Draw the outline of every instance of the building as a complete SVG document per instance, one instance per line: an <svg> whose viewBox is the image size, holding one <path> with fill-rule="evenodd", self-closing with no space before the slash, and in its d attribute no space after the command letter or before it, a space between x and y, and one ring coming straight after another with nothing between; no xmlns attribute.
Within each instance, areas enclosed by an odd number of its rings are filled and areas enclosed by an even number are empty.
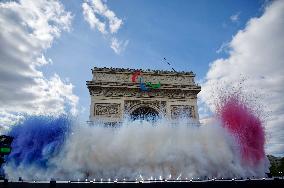
<svg viewBox="0 0 284 188"><path fill-rule="evenodd" d="M90 114L89 118L90 122L101 121L109 123L121 122L124 117L131 117L132 119L143 118L147 119L150 118L163 117L171 119L177 119L182 116L191 118L198 123L199 120L197 104L197 94L201 91L201 87L196 84L194 80L195 76L194 72L180 72L153 70L140 70L117 68L99 68L95 67L92 71L93 76L92 80L86 83L91 97Z"/></svg>

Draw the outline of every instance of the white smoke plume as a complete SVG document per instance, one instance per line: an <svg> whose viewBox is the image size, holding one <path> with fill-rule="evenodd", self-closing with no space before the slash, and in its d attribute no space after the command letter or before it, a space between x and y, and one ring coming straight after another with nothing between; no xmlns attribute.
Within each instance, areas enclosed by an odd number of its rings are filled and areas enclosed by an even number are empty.
<svg viewBox="0 0 284 188"><path fill-rule="evenodd" d="M174 179L198 178L205 179L210 178L263 177L268 170L267 159L260 162L258 166L250 167L243 164L234 138L222 127L217 124L199 126L193 125L189 125L185 122L174 124L164 119L153 124L145 121L139 121L131 122L125 121L121 127L117 128L108 128L101 126L95 126L77 125L73 127L73 131L67 139L63 148L59 155L53 157L51 161L48 169L39 169L34 166L22 166L15 168L12 164L8 163L5 167L5 172L11 180L21 177L25 180L48 180L52 178L59 180L82 180L86 178L100 180L114 179L141 180L141 176L144 180L153 178Z"/></svg>

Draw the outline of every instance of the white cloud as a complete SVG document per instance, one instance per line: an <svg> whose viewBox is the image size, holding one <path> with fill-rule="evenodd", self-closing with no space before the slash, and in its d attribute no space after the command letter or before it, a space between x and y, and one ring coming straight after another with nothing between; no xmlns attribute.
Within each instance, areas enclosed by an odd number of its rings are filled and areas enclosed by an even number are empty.
<svg viewBox="0 0 284 188"><path fill-rule="evenodd" d="M110 36L111 44L110 48L111 47L114 51L115 53L120 54L125 48L127 46L128 40L124 41L125 42L120 41L115 37L113 37L114 34L118 32L118 31L121 27L123 23L123 21L117 17L115 13L107 7L107 5L100 0L84 0L84 2L82 5L84 18L89 24L91 28L95 30L96 29L102 33L104 35Z"/></svg>
<svg viewBox="0 0 284 188"><path fill-rule="evenodd" d="M111 41L111 47L114 51L116 54L120 54L123 50L124 51L127 46L129 42L129 40L124 41L120 41L116 38L112 38Z"/></svg>
<svg viewBox="0 0 284 188"><path fill-rule="evenodd" d="M284 83L284 37L284 1L275 1L266 7L264 14L260 17L250 19L245 28L237 33L233 38L229 45L230 49L228 58L224 59L217 59L211 64L204 83L200 96L214 111L214 91L212 88L228 87L231 85L238 85L242 77L246 79L245 83L244 92L248 93L255 93L262 98L256 99L264 109L263 114L268 116L266 119L266 130L268 137L266 149L268 153L277 154L284 154Z"/></svg>
<svg viewBox="0 0 284 188"><path fill-rule="evenodd" d="M106 24L103 22L102 22L96 17L95 12L89 4L85 3L83 3L82 6L83 10L83 14L85 19L89 24L92 29L98 29L101 33L106 34L107 34L106 28Z"/></svg>
<svg viewBox="0 0 284 188"><path fill-rule="evenodd" d="M72 17L70 13L65 11L63 5L56 0L47 1L43 0L31 1L33 0L22 0L18 2L4 2L0 3L0 87L0 125L2 128L22 117L23 114L29 114L54 115L66 112L66 105L69 106L71 112L75 114L78 98L72 93L73 85L64 83L56 74L49 79L44 77L43 73L39 69L39 67L47 64L51 64L52 60L45 57L43 53L47 48L51 47L53 40L59 37L62 31L69 31Z"/></svg>
<svg viewBox="0 0 284 188"><path fill-rule="evenodd" d="M234 23L238 22L239 20L240 12L239 12L235 14L231 16L230 15L230 20Z"/></svg>
<svg viewBox="0 0 284 188"><path fill-rule="evenodd" d="M107 5L105 4L100 0L85 0L83 4L82 5L84 17L85 19L90 25L93 29L97 28L98 30L104 34L108 33L108 32L112 33L112 34L117 32L120 28L123 23L121 19L118 18L112 10L108 9ZM98 18L99 16L101 19L100 21ZM105 28L107 24L108 28Z"/></svg>

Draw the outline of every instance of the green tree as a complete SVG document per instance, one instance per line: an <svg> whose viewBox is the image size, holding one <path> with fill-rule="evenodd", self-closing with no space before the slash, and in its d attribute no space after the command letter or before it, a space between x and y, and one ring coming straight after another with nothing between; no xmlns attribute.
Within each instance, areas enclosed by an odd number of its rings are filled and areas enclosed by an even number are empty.
<svg viewBox="0 0 284 188"><path fill-rule="evenodd" d="M271 163L270 169L269 169L272 176L277 176L278 174L278 170L276 165L274 164L276 163Z"/></svg>
<svg viewBox="0 0 284 188"><path fill-rule="evenodd" d="M284 172L284 157L282 157L280 161L280 164L278 168L279 171Z"/></svg>

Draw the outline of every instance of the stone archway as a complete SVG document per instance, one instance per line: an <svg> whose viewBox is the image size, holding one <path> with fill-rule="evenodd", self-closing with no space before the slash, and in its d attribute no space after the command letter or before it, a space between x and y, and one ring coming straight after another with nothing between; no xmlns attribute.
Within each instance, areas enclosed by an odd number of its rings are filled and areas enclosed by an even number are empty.
<svg viewBox="0 0 284 188"><path fill-rule="evenodd" d="M123 122L122 121L132 115L132 119L142 118L147 119L154 119L157 117L164 117L175 120L179 118L181 114L198 121L197 96L201 89L201 87L194 82L195 74L192 72L176 72L156 70L140 70L143 75L144 83L160 83L160 88L150 88L149 92L141 90L140 84L132 81L133 74L138 71L133 69L111 68L101 68L95 67L92 71L93 77L91 81L87 81L87 86L91 97L90 114L89 118L90 122L101 121L107 123Z"/></svg>
<svg viewBox="0 0 284 188"><path fill-rule="evenodd" d="M148 106L141 106L137 108L131 112L130 117L132 120L136 120L140 119L141 120L152 121L156 121L159 116L159 112L153 108L152 108Z"/></svg>

